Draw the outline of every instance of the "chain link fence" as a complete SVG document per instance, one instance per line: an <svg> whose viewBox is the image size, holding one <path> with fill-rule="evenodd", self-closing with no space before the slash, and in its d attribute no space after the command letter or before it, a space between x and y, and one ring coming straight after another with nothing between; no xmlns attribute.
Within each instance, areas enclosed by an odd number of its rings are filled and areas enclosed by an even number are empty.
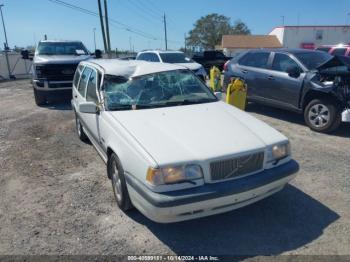
<svg viewBox="0 0 350 262"><path fill-rule="evenodd" d="M10 74L9 76L9 74L8 69L5 52L1 52L0 55L0 80L6 80L10 79L10 76L10 75L13 76L16 78L30 78L32 69L32 61L22 59L22 57L20 53L14 52L8 52L8 56L10 68Z"/></svg>

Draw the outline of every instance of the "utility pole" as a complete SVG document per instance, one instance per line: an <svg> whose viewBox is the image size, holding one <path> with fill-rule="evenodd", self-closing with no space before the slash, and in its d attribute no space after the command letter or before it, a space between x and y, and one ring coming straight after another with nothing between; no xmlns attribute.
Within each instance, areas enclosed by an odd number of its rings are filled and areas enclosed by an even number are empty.
<svg viewBox="0 0 350 262"><path fill-rule="evenodd" d="M282 26L286 25L285 24L285 16L281 16L282 20Z"/></svg>
<svg viewBox="0 0 350 262"><path fill-rule="evenodd" d="M187 37L185 32L184 37L184 44L185 54L187 51Z"/></svg>
<svg viewBox="0 0 350 262"><path fill-rule="evenodd" d="M164 21L164 26L165 40L165 50L167 50L168 49L167 44L167 30L166 17L164 12L163 23Z"/></svg>
<svg viewBox="0 0 350 262"><path fill-rule="evenodd" d="M104 47L105 52L108 52L108 48L106 40L105 30L104 29L103 18L101 4L101 0L98 0L98 4L99 14L101 26L102 35L103 39Z"/></svg>
<svg viewBox="0 0 350 262"><path fill-rule="evenodd" d="M111 50L110 36L109 29L108 12L107 4L107 0L104 0L105 17L106 34L106 39L108 51L109 56L111 52Z"/></svg>
<svg viewBox="0 0 350 262"><path fill-rule="evenodd" d="M132 39L129 35L129 48L131 54L132 51Z"/></svg>
<svg viewBox="0 0 350 262"><path fill-rule="evenodd" d="M97 48L96 45L96 28L93 28L94 44L95 52Z"/></svg>
<svg viewBox="0 0 350 262"><path fill-rule="evenodd" d="M7 36L5 24L3 16L2 7L4 7L3 3L2 5L1 3L0 8L1 15L3 27L5 39L4 48L7 65L9 77L11 79L15 77L11 74L10 64L9 63L8 52L9 50Z"/></svg>

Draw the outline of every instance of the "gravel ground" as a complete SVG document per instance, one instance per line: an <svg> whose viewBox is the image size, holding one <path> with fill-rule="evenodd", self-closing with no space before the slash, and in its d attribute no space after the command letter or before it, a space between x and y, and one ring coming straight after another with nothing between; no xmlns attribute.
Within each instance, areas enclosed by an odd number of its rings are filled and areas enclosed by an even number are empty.
<svg viewBox="0 0 350 262"><path fill-rule="evenodd" d="M79 141L74 130L74 118L69 102L59 102L47 107L39 107L35 105L29 80L0 83L0 254L14 255L69 254L204 254L221 255L236 254L251 257L268 254L293 254L350 255L350 186L349 171L350 125L345 125L334 135L319 134L311 131L304 125L301 116L275 109L253 105L249 107L250 113L281 131L290 138L295 159L300 163L301 169L297 178L281 192L267 199L250 206L224 214L186 222L165 225L153 223L135 210L125 214L118 209L114 200L110 183L106 176L106 168L92 146Z"/></svg>

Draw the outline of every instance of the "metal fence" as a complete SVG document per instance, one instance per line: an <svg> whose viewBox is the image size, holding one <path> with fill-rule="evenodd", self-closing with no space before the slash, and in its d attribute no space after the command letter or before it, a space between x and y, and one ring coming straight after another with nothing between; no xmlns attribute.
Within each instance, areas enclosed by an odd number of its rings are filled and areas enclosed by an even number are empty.
<svg viewBox="0 0 350 262"><path fill-rule="evenodd" d="M31 74L32 66L32 61L22 59L22 57L20 53L14 52L8 52L8 55L10 67L10 74L16 78L29 78ZM6 57L4 52L0 52L0 80L6 80L10 78L7 65Z"/></svg>

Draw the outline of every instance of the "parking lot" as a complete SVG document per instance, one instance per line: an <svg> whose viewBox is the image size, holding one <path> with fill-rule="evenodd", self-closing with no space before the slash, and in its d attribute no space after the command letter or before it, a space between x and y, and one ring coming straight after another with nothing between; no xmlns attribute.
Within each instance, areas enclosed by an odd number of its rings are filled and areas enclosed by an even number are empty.
<svg viewBox="0 0 350 262"><path fill-rule="evenodd" d="M350 186L349 171L350 125L343 125L335 134L329 135L312 132L304 125L302 116L280 110L250 104L248 111L256 117L266 122L286 135L291 141L294 158L299 162L301 169L297 178L281 192L256 204L225 214L174 224L157 224L147 219L135 209L126 214L119 210L115 202L104 164L91 145L82 143L75 134L74 117L69 102L59 101L50 106L38 107L34 103L33 94L29 80L0 83L0 226L0 254L179 254L228 254L252 256L270 254L296 254L339 255L350 254Z"/></svg>

